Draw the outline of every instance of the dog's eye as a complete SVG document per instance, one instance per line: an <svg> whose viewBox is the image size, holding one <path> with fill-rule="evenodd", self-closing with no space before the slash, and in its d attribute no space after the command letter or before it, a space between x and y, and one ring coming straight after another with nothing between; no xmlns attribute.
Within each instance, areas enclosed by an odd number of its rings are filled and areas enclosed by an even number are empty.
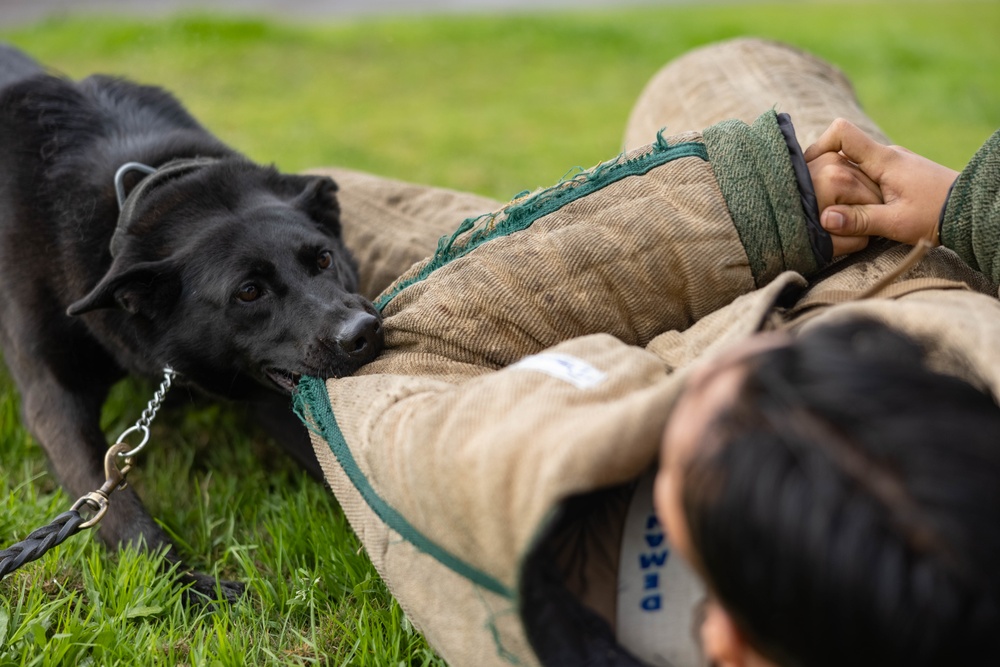
<svg viewBox="0 0 1000 667"><path fill-rule="evenodd" d="M320 270L325 270L330 268L333 264L333 256L331 252L327 250L322 250L317 257L317 265Z"/></svg>
<svg viewBox="0 0 1000 667"><path fill-rule="evenodd" d="M262 293L262 291L256 283L246 283L240 287L236 294L236 297L243 302L250 302L254 301L260 297Z"/></svg>

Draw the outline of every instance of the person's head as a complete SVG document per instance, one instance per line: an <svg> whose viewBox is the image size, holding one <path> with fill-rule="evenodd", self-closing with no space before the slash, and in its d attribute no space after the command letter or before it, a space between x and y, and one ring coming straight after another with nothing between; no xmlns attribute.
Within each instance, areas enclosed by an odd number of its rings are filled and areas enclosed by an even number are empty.
<svg viewBox="0 0 1000 667"><path fill-rule="evenodd" d="M727 355L691 376L667 426L656 490L656 508L676 546L704 579L710 594L700 635L707 658L721 667L772 665L791 667L1000 664L1000 412L994 398L958 379L928 370L919 345L882 325L865 320L816 329L799 337L767 334L752 341L743 352Z"/></svg>

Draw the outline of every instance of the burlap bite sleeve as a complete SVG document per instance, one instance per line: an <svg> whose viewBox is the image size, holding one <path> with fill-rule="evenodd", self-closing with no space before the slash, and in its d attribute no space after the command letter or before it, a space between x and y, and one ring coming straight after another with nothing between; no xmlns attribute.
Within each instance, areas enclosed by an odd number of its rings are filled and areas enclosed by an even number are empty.
<svg viewBox="0 0 1000 667"><path fill-rule="evenodd" d="M767 270L810 269L814 265L787 151L773 111L751 126L732 122L706 132L654 138L654 143L618 157L548 189L523 196L488 214L472 217L439 243L434 255L405 272L376 302L383 312L388 349L351 379L303 381L298 405L313 430L317 453L329 482L374 562L412 619L441 653L456 664L533 663L517 610L520 562L554 507L564 498L597 487L626 483L651 461L678 381L665 361L642 348L664 332L681 331L755 288L759 279L745 249L745 235L766 236L779 257ZM735 221L733 212L760 225Z"/></svg>
<svg viewBox="0 0 1000 667"><path fill-rule="evenodd" d="M705 132L658 138L652 144L623 155L546 190L526 195L491 213L467 220L454 234L442 240L435 254L406 273L377 300L385 319L388 351L362 372L460 376L496 369L573 337L603 332L640 347L665 330L681 330L785 270L812 272L816 267L788 153L773 112L768 112L751 127L741 123L725 123Z"/></svg>

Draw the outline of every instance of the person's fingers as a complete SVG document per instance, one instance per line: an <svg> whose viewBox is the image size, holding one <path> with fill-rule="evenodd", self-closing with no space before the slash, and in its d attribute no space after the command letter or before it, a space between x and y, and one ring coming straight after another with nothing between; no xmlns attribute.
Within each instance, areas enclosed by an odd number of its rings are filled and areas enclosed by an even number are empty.
<svg viewBox="0 0 1000 667"><path fill-rule="evenodd" d="M856 237L852 236L847 236L831 235L834 257L839 257L857 252L867 247L869 241L869 237L865 236Z"/></svg>
<svg viewBox="0 0 1000 667"><path fill-rule="evenodd" d="M884 205L877 205L866 199L850 200L862 196L857 184L849 184L854 174L842 165L838 166L839 174L831 173L813 181L817 191L817 202L827 205L821 216L821 224L829 233L852 237L878 236L909 244L925 239L936 245L940 212L947 199L950 188L959 174L955 171L898 146L881 146L846 121L837 120L810 149L809 156L818 151L823 160L810 161L812 175L823 164L830 164L829 152L838 151L847 160L853 163L879 187ZM860 186L867 187L863 180Z"/></svg>
<svg viewBox="0 0 1000 667"><path fill-rule="evenodd" d="M840 153L852 162L858 165L863 172L873 180L878 182L881 169L879 164L892 150L874 140L857 127L845 119L837 119L823 133L812 146L805 150L804 156L807 162L816 158L821 154L829 152Z"/></svg>
<svg viewBox="0 0 1000 667"><path fill-rule="evenodd" d="M824 209L826 205L841 204L849 205L860 204L882 204L883 200L881 189L855 165L838 154L838 164L823 171L829 180L829 192L834 199L829 202L824 202Z"/></svg>
<svg viewBox="0 0 1000 667"><path fill-rule="evenodd" d="M862 171L857 165L845 160L845 162L853 173L855 178L854 185L849 191L844 193L845 197L839 197L835 203L840 204L880 204L884 202L883 194L879 186Z"/></svg>
<svg viewBox="0 0 1000 667"><path fill-rule="evenodd" d="M881 189L855 165L838 153L824 153L807 164L813 184L819 210L835 204L874 204L883 203Z"/></svg>
<svg viewBox="0 0 1000 667"><path fill-rule="evenodd" d="M814 143L805 150L804 155L807 162L817 157L821 154L831 152L835 153L842 152L845 144L858 148L863 148L869 143L876 143L856 126L846 119L838 118L826 129Z"/></svg>
<svg viewBox="0 0 1000 667"><path fill-rule="evenodd" d="M845 119L841 118L837 118L831 124L820 136L815 142L804 151L804 156L807 162L816 159L820 154L831 152L836 153L840 152L844 134L857 129L854 125Z"/></svg>

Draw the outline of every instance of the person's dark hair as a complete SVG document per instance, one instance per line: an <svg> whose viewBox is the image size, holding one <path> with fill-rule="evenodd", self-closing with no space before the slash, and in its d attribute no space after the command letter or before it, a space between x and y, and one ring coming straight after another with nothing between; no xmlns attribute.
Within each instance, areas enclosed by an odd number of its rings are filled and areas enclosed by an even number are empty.
<svg viewBox="0 0 1000 667"><path fill-rule="evenodd" d="M863 320L818 328L795 339L790 345L765 351L747 361L747 374L735 402L714 420L705 446L685 465L682 501L694 552L711 590L749 641L763 655L786 667L1000 665L1000 408L992 397L957 378L931 371L924 365L922 349L912 340L874 321Z"/></svg>

